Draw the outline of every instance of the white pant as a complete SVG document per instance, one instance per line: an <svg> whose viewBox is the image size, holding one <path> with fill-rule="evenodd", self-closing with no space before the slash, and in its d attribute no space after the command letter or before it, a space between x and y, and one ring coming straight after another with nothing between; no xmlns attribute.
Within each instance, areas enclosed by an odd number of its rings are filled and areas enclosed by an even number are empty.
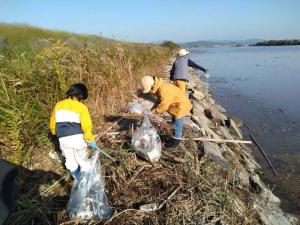
<svg viewBox="0 0 300 225"><path fill-rule="evenodd" d="M84 139L82 134L78 134L76 135L68 136L60 138L59 137L60 146L62 153L65 157L66 158L65 165L68 170L73 171L75 171L80 165L80 171L84 172L90 169L91 160L88 159L87 144Z"/></svg>

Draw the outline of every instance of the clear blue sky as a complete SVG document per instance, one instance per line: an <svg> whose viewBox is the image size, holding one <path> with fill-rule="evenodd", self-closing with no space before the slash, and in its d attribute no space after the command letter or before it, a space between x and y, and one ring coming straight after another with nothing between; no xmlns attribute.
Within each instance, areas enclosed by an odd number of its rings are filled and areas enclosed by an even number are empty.
<svg viewBox="0 0 300 225"><path fill-rule="evenodd" d="M0 0L0 22L17 23L24 23L45 28L62 30L80 33L96 34L114 38L132 41L146 42L166 40L173 40L179 42L186 41L215 39L220 40L233 40L253 38L271 39L300 38L300 0L80 0Z"/></svg>

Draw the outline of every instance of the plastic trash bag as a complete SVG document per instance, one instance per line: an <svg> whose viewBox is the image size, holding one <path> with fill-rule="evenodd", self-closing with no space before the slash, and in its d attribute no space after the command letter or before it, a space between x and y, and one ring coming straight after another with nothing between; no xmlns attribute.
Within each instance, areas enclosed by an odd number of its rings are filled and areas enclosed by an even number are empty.
<svg viewBox="0 0 300 225"><path fill-rule="evenodd" d="M137 102L131 102L127 105L126 110L127 112L132 113L138 114L141 115L145 112L145 108L140 104Z"/></svg>
<svg viewBox="0 0 300 225"><path fill-rule="evenodd" d="M135 149L138 155L139 155L145 159L150 161L152 162L156 162L160 159L161 155L161 141L159 136L156 130L152 125L147 115L145 115L143 121L141 125L133 134L131 142Z"/></svg>
<svg viewBox="0 0 300 225"><path fill-rule="evenodd" d="M91 220L95 220L106 219L110 218L112 214L112 210L109 205L107 197L104 188L104 183L103 179L101 175L101 167L99 159L98 161L99 152L98 149L93 156L89 158L90 162L90 169L86 172L81 172L79 177L75 179L75 183L73 185L70 198L67 207L68 214L71 219Z"/></svg>

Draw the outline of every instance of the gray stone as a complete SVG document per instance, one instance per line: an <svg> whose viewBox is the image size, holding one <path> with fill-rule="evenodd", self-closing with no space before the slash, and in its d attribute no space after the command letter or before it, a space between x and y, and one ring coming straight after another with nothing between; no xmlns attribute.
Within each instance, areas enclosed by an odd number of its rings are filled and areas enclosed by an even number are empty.
<svg viewBox="0 0 300 225"><path fill-rule="evenodd" d="M214 106L217 111L224 113L226 113L226 109L219 105L220 104L215 104Z"/></svg>
<svg viewBox="0 0 300 225"><path fill-rule="evenodd" d="M292 225L297 223L297 219L294 217L290 215L285 214L280 208L280 199L278 198L268 189L266 187L261 180L257 174L253 176L251 176L251 178L256 184L260 186L261 190L259 194L253 194L252 196L254 203L253 207L255 208L260 217L264 224L269 225Z"/></svg>
<svg viewBox="0 0 300 225"><path fill-rule="evenodd" d="M201 130L200 127L189 118L186 118L184 124L190 128L195 131L200 131Z"/></svg>
<svg viewBox="0 0 300 225"><path fill-rule="evenodd" d="M199 116L204 114L204 110L203 106L196 101L192 101L193 107L192 112L193 110L193 115Z"/></svg>
<svg viewBox="0 0 300 225"><path fill-rule="evenodd" d="M204 98L204 94L202 92L195 90L194 91L191 95L192 98L198 101L200 101Z"/></svg>
<svg viewBox="0 0 300 225"><path fill-rule="evenodd" d="M208 158L210 158L218 164L223 170L228 171L230 168L228 161L223 157L219 147L216 143L208 142L204 141L203 144L204 153L210 157Z"/></svg>
<svg viewBox="0 0 300 225"><path fill-rule="evenodd" d="M225 139L232 140L234 139L227 128L221 126L219 127L218 128L219 132L220 130L221 137L222 135Z"/></svg>

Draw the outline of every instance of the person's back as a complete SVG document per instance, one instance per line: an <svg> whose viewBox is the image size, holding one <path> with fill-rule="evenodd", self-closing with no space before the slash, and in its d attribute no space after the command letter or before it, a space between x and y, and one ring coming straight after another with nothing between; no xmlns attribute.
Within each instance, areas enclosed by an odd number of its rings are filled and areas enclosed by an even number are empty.
<svg viewBox="0 0 300 225"><path fill-rule="evenodd" d="M206 73L208 70L202 67L191 60L186 56L190 53L184 49L180 49L179 53L178 51L178 56L174 62L170 71L170 80L173 81L174 85L178 86L179 88L185 92L186 88L186 84L189 80L189 70L188 66L193 68L198 69Z"/></svg>
<svg viewBox="0 0 300 225"><path fill-rule="evenodd" d="M177 119L187 115L190 111L192 107L192 105L187 97L183 91L179 88L173 84L165 82L160 78L156 77L155 78L155 83L153 88L152 93L158 96L160 100L160 104L157 108L157 113L160 113L164 111L168 111L173 117Z"/></svg>
<svg viewBox="0 0 300 225"><path fill-rule="evenodd" d="M171 72L170 76L170 80L174 81L176 80L189 81L189 77L188 70L189 70L188 65L188 57L186 56L180 56L179 58L178 56L174 62Z"/></svg>
<svg viewBox="0 0 300 225"><path fill-rule="evenodd" d="M66 168L71 171L71 173L74 178L78 177L79 173L89 170L89 163L86 159L88 156L87 146L90 145L93 149L97 149L97 146L94 135L92 133L92 121L87 106L80 101L87 99L88 95L87 87L82 83L72 84L66 94L66 99L59 101L55 106L50 118L50 130L52 134L57 136L58 138L61 150L66 159L65 164Z"/></svg>
<svg viewBox="0 0 300 225"><path fill-rule="evenodd" d="M56 103L54 110L54 115L56 123L53 123L51 128L54 134L56 130L56 134L58 138L62 138L62 137L80 134L85 134L85 140L93 140L91 130L91 121L89 116L87 116L88 112L86 105L79 101L71 98L67 98Z"/></svg>

